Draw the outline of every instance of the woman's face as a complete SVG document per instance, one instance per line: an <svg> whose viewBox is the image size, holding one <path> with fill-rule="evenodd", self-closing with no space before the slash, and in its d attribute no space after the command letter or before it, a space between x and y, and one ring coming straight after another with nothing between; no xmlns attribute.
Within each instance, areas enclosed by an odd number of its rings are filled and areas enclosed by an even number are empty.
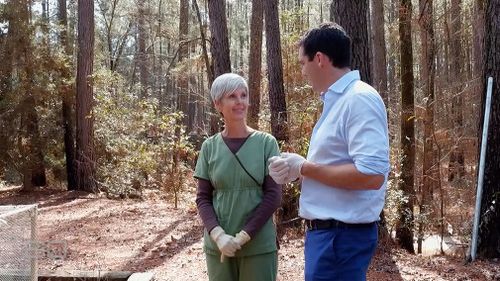
<svg viewBox="0 0 500 281"><path fill-rule="evenodd" d="M222 113L225 120L228 121L235 121L246 120L249 103L249 99L248 95L244 89L238 89L231 93L224 95L223 98L215 102L215 106L218 111Z"/></svg>

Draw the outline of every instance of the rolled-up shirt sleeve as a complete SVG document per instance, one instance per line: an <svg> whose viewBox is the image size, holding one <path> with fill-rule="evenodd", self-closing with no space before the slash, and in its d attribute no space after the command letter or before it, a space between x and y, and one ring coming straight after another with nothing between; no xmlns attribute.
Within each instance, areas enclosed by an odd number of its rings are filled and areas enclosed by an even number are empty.
<svg viewBox="0 0 500 281"><path fill-rule="evenodd" d="M387 176L390 169L387 117L384 105L378 94L368 93L358 93L351 99L348 109L345 113L346 123L346 132L348 147L348 152L356 167L361 173L369 175L382 175Z"/></svg>

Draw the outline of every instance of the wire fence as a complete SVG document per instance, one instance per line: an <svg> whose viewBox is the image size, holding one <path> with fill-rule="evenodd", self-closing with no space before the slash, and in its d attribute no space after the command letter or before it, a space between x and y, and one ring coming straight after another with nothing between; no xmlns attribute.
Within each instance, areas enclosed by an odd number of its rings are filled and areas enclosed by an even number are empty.
<svg viewBox="0 0 500 281"><path fill-rule="evenodd" d="M37 215L37 205L10 205L8 206L0 206L0 281L36 281L38 277L37 270L37 252L38 248L37 241L36 223Z"/></svg>

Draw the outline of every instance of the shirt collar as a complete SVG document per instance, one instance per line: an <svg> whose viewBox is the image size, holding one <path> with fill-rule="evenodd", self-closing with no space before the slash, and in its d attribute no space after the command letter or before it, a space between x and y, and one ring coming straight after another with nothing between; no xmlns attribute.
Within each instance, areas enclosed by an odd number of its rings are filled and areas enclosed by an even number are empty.
<svg viewBox="0 0 500 281"><path fill-rule="evenodd" d="M348 85L353 81L356 80L361 80L361 76L359 74L359 70L352 70L343 75L343 76L329 87L326 91L326 92L321 93L320 98L323 102L327 101L334 97L334 96L343 94Z"/></svg>
<svg viewBox="0 0 500 281"><path fill-rule="evenodd" d="M351 83L352 82L356 80L360 80L360 74L358 70L352 70L354 71L350 71L345 74L328 88L326 92L322 93L320 98L324 102L335 95L333 94L342 94L345 90Z"/></svg>
<svg viewBox="0 0 500 281"><path fill-rule="evenodd" d="M354 71L350 71L345 74L333 84L330 86L328 90L337 93L343 93L349 84L355 80L360 80L360 74L358 70L352 70Z"/></svg>

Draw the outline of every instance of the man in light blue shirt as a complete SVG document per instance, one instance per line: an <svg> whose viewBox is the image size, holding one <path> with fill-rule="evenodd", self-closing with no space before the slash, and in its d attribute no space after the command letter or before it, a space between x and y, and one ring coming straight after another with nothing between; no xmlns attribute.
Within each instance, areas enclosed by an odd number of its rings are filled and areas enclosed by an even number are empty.
<svg viewBox="0 0 500 281"><path fill-rule="evenodd" d="M295 153L282 153L281 157L274 157L269 159L270 174L277 183L287 183L300 177L302 178L299 214L305 220L307 228L305 246L305 280L366 280L366 272L377 245L377 223L384 204L387 177L389 170L389 151L387 115L383 101L375 89L360 80L359 72L350 70L351 50L351 40L342 27L333 23L326 23L307 32L299 43L299 58L302 68L302 73L311 85L314 91L320 93L324 104L322 115L315 125L311 138L307 159Z"/></svg>

